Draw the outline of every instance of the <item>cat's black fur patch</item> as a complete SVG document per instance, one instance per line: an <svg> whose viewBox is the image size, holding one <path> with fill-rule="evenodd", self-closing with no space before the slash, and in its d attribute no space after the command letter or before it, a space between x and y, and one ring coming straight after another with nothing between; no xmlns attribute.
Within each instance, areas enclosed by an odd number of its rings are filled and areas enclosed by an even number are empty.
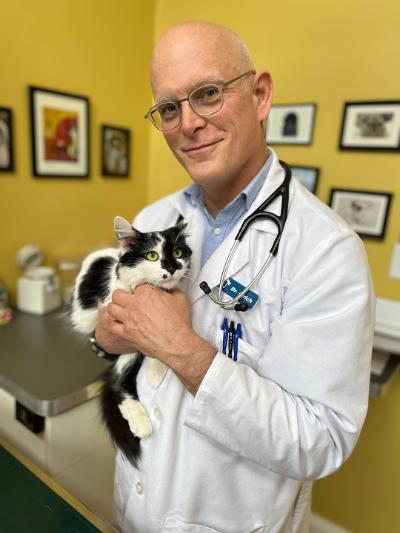
<svg viewBox="0 0 400 533"><path fill-rule="evenodd" d="M83 278L79 287L78 296L79 302L82 308L87 309L95 307L106 299L109 294L109 284L111 276L111 268L115 265L116 261L113 257L102 257L95 260Z"/></svg>
<svg viewBox="0 0 400 533"><path fill-rule="evenodd" d="M134 363L130 365L126 368L121 381L121 377L117 377L113 372L111 366L106 372L104 376L105 382L103 386L100 398L102 410L102 417L116 446L121 449L128 460L137 468L140 457L140 438L136 437L130 430L127 420L121 416L119 406L124 398L123 392L128 392L133 399L138 400L138 396L136 382L136 377L144 359L143 354L139 353Z"/></svg>
<svg viewBox="0 0 400 533"><path fill-rule="evenodd" d="M141 233L137 232L137 236L132 239L127 239L128 244L129 248L120 258L119 265L123 266L134 267L142 261L144 260L144 254L147 252L153 250L157 246L161 239L157 233L149 232L151 233Z"/></svg>

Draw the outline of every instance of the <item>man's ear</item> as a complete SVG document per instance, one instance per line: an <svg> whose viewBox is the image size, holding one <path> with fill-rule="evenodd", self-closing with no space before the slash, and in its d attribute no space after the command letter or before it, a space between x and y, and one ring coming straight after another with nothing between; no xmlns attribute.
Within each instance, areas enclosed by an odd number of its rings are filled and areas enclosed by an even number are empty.
<svg viewBox="0 0 400 533"><path fill-rule="evenodd" d="M114 228L117 240L120 248L122 252L126 252L129 248L129 244L136 239L139 233L129 222L122 217L116 216L114 220Z"/></svg>
<svg viewBox="0 0 400 533"><path fill-rule="evenodd" d="M253 84L254 97L256 98L256 103L257 109L258 119L260 123L264 122L268 117L271 109L272 103L272 79L269 73L265 70L261 70L256 72Z"/></svg>

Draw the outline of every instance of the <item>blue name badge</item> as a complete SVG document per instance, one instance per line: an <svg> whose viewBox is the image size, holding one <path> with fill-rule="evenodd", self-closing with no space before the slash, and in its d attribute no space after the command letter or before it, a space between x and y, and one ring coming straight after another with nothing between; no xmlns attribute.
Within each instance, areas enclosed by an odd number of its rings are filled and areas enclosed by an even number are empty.
<svg viewBox="0 0 400 533"><path fill-rule="evenodd" d="M233 298L238 297L236 296L246 288L238 282L232 278L227 278L224 284L222 289L224 293ZM238 301L241 303L245 303L248 305L248 309L252 309L255 306L259 299L258 295L250 290Z"/></svg>

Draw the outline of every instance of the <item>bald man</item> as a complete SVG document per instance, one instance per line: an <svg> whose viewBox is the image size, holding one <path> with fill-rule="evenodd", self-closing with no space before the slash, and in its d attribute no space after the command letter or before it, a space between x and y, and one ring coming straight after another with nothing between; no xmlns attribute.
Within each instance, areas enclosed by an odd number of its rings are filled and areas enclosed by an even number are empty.
<svg viewBox="0 0 400 533"><path fill-rule="evenodd" d="M115 484L115 516L123 532L215 532L226 533L307 531L312 481L334 471L346 460L354 447L366 413L373 328L373 297L368 268L360 240L338 217L293 179L290 185L289 212L278 253L266 272L252 289L257 305L243 313L218 307L198 287L203 279L215 288L233 239L244 218L281 185L286 174L275 153L266 146L263 125L271 109L272 83L267 70L256 70L246 47L232 30L210 23L192 22L173 27L163 35L155 48L151 68L151 80L155 103L146 116L159 131L192 179L194 184L142 210L133 223L141 231L161 230L173 225L179 216L190 218L190 244L193 249L192 281L186 294L177 290L170 293L144 285L129 294L117 290L109 307L100 311L100 324L96 331L96 342L109 353L129 353L135 348L165 364L169 369L159 388L152 388L146 381L146 361L138 376L138 393L152 420L153 434L141 441L142 453L139 469L134 468L121 453L117 453ZM262 221L255 223L243 239L229 271L232 283L246 285L257 275L276 236L274 225ZM237 336L234 358L226 355L221 324L228 322ZM279 216L281 198L269 208Z"/></svg>

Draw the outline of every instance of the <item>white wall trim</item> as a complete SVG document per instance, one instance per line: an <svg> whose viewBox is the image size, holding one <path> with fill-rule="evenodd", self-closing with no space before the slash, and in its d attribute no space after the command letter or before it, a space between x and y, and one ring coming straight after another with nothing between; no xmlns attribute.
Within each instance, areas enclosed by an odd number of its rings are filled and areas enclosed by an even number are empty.
<svg viewBox="0 0 400 533"><path fill-rule="evenodd" d="M342 527L319 515L311 512L310 519L310 533L351 533L351 531Z"/></svg>

